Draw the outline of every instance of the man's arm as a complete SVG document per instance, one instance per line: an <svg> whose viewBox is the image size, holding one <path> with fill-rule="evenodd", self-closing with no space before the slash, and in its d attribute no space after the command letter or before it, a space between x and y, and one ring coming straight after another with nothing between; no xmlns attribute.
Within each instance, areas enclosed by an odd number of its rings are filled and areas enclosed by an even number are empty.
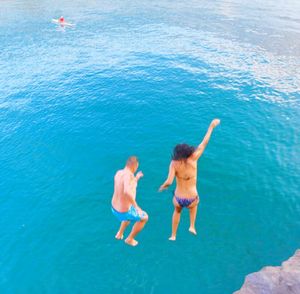
<svg viewBox="0 0 300 294"><path fill-rule="evenodd" d="M139 207L137 204L133 195L133 189L136 189L137 182L135 183L135 187L132 186L132 180L135 181L137 181L135 177L130 176L129 174L125 174L124 177L123 181L124 185L124 195L134 207L138 209Z"/></svg>
<svg viewBox="0 0 300 294"><path fill-rule="evenodd" d="M173 165L173 161L171 161L169 168L169 172L168 177L164 183L160 186L159 190L160 192L163 191L163 190L168 188L173 182L175 175L175 169Z"/></svg>
<svg viewBox="0 0 300 294"><path fill-rule="evenodd" d="M139 171L136 175L135 178L137 182L144 176L142 172L143 171Z"/></svg>
<svg viewBox="0 0 300 294"><path fill-rule="evenodd" d="M218 119L214 119L211 123L204 138L195 151L192 156L193 159L198 160L204 151L210 139L212 133L214 129L218 124L219 126L220 120Z"/></svg>

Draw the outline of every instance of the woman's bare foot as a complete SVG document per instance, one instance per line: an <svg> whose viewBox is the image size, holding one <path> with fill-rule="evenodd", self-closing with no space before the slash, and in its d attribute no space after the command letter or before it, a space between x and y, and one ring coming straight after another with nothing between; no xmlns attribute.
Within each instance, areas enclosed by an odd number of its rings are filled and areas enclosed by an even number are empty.
<svg viewBox="0 0 300 294"><path fill-rule="evenodd" d="M137 246L138 245L138 241L137 241L134 239L127 239L129 238L125 239L125 243L132 246Z"/></svg>
<svg viewBox="0 0 300 294"><path fill-rule="evenodd" d="M189 230L189 232L195 235L197 235L197 233L195 229L195 228L190 227Z"/></svg>
<svg viewBox="0 0 300 294"><path fill-rule="evenodd" d="M176 240L176 236L172 236L168 239L171 241L175 241Z"/></svg>
<svg viewBox="0 0 300 294"><path fill-rule="evenodd" d="M123 234L122 234L119 232L118 232L115 237L116 239L121 240L123 239Z"/></svg>

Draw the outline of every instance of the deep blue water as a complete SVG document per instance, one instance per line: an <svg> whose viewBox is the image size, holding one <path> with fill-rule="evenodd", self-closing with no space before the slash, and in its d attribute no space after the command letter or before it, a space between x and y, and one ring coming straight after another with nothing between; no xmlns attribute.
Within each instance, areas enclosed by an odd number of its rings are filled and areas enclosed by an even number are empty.
<svg viewBox="0 0 300 294"><path fill-rule="evenodd" d="M266 265L277 265L294 253L300 242L300 158L299 154L300 140L300 5L298 1L187 1L56 1L2 1L0 5L0 246L0 293L187 293L219 294L230 293L240 288L246 275ZM199 162L198 188L201 199L197 221L198 237L188 234L188 213L184 210L176 243L169 243L172 210L171 191L160 194L156 191L167 175L171 151L175 144L183 142L196 145L200 142L211 120L217 116L222 123L215 131L207 149ZM144 176L138 187L138 202L148 212L150 219L144 231L138 236L139 246L133 249L113 239L119 224L110 211L114 172L123 167L127 156L138 155ZM60 28L50 22L61 15L77 25L72 28Z"/></svg>

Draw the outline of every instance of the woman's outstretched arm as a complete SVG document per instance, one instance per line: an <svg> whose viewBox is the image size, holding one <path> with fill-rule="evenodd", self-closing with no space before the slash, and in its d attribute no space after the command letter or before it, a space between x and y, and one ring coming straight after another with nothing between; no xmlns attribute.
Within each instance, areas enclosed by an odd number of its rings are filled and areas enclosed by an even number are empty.
<svg viewBox="0 0 300 294"><path fill-rule="evenodd" d="M207 131L207 132L202 141L196 149L192 156L194 160L195 159L198 160L204 151L210 139L212 133L215 127L219 125L220 124L220 120L218 119L214 119L211 123Z"/></svg>

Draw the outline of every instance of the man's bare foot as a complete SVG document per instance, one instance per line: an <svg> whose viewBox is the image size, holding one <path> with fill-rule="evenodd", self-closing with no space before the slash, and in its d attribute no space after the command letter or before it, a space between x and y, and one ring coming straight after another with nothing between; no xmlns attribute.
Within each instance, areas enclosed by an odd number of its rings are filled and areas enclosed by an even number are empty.
<svg viewBox="0 0 300 294"><path fill-rule="evenodd" d="M132 246L137 246L138 245L138 241L137 241L134 239L127 239L129 238L125 239L125 243Z"/></svg>
<svg viewBox="0 0 300 294"><path fill-rule="evenodd" d="M123 234L121 234L118 232L115 237L116 239L121 240L123 239Z"/></svg>
<svg viewBox="0 0 300 294"><path fill-rule="evenodd" d="M171 241L175 241L176 240L176 236L172 236L168 239Z"/></svg>
<svg viewBox="0 0 300 294"><path fill-rule="evenodd" d="M190 226L189 231L189 232L195 235L197 235L197 233L195 229L196 228L191 228Z"/></svg>

